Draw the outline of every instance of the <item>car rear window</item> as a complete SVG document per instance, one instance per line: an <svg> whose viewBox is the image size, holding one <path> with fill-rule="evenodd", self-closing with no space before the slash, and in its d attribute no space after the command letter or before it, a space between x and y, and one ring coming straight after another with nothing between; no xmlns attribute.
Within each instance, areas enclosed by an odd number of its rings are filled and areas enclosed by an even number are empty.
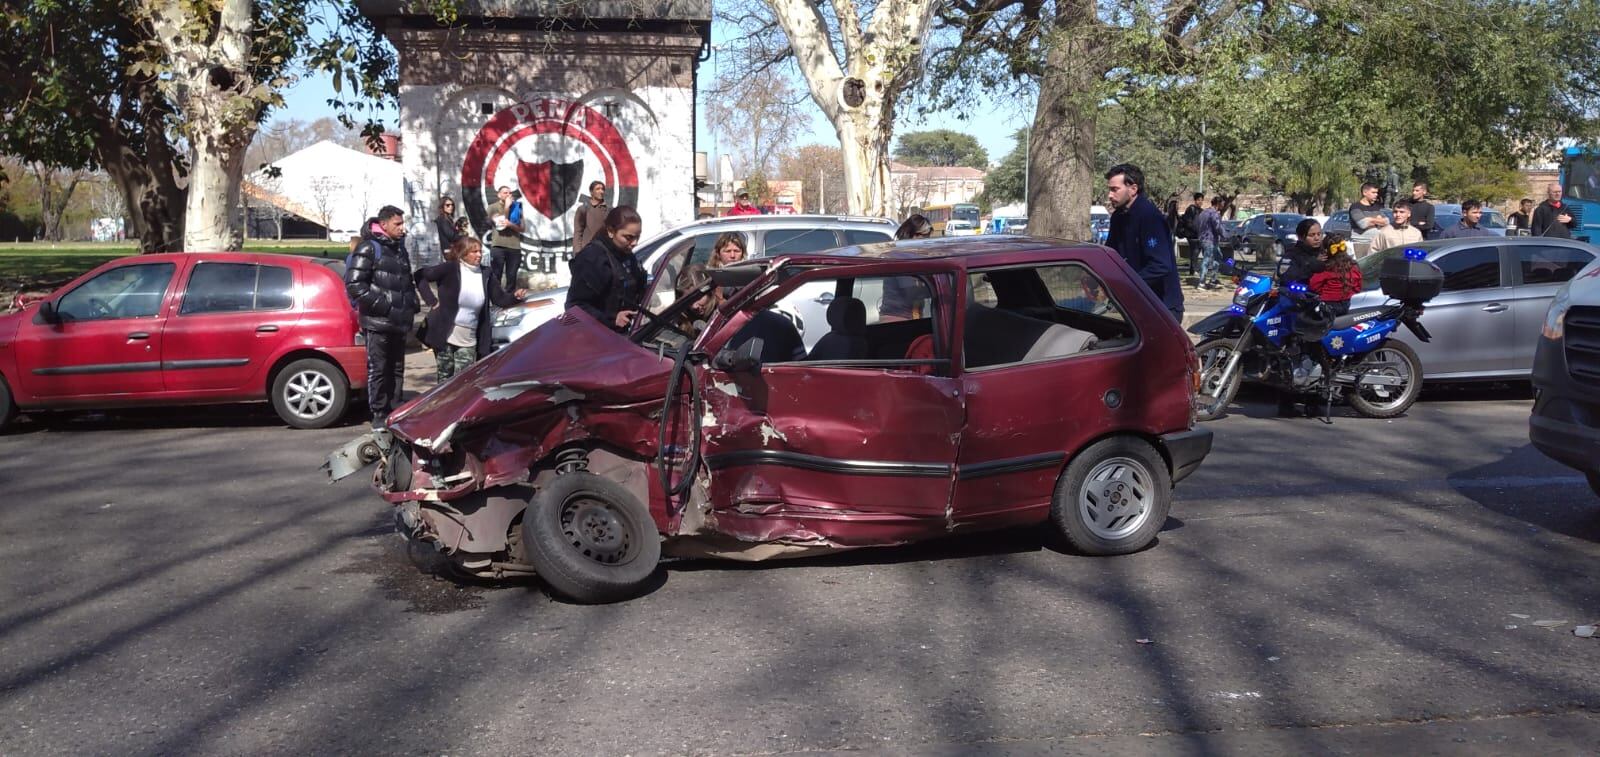
<svg viewBox="0 0 1600 757"><path fill-rule="evenodd" d="M892 234L886 231L874 231L851 229L845 229L843 233L845 245L857 245L886 242L894 240Z"/></svg>
<svg viewBox="0 0 1600 757"><path fill-rule="evenodd" d="M249 264L204 262L196 265L186 289L180 311L181 315L287 309L293 306L292 287L292 272L286 267Z"/></svg>
<svg viewBox="0 0 1600 757"><path fill-rule="evenodd" d="M1593 260L1593 255L1578 249L1548 245L1530 245L1516 247L1524 285L1556 284L1568 282Z"/></svg>

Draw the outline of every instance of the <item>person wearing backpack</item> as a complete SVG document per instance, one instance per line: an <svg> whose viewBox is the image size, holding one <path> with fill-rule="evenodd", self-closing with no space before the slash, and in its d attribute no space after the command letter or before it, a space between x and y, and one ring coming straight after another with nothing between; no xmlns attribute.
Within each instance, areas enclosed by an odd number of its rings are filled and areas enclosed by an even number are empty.
<svg viewBox="0 0 1600 757"><path fill-rule="evenodd" d="M399 403L402 390L406 344L420 306L408 254L405 248L403 211L394 206L384 206L374 218L369 219L362 233L362 240L352 253L345 277L347 294L355 303L365 341L368 372L367 398L374 428L385 427L390 413Z"/></svg>
<svg viewBox="0 0 1600 757"><path fill-rule="evenodd" d="M1203 253L1199 241L1199 218L1201 214L1205 195L1199 191L1192 195L1192 203L1183 213L1180 217L1177 225L1176 236L1183 238L1186 243L1189 256L1189 274L1193 276L1200 276Z"/></svg>

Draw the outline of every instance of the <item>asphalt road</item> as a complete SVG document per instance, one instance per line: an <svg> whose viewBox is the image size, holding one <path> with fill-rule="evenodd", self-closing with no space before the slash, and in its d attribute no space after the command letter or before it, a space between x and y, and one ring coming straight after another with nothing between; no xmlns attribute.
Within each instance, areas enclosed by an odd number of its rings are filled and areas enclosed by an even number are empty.
<svg viewBox="0 0 1600 757"><path fill-rule="evenodd" d="M0 441L0 754L138 754L208 753L579 754L881 752L895 754L1103 754L1306 753L1593 754L1600 731L1600 639L1574 636L1573 625L1600 621L1600 502L1574 473L1546 461L1526 443L1527 389L1433 392L1405 418L1388 422L1340 416L1334 424L1270 418L1265 400L1215 424L1218 447L1199 473L1181 485L1168 528L1152 550L1116 559L1058 554L1029 531L760 567L709 562L675 564L652 594L625 604L590 608L551 601L533 584L467 587L422 574L390 529L387 509L358 478L331 485L318 478L321 456L359 430L289 431L263 409L165 411L32 424Z"/></svg>

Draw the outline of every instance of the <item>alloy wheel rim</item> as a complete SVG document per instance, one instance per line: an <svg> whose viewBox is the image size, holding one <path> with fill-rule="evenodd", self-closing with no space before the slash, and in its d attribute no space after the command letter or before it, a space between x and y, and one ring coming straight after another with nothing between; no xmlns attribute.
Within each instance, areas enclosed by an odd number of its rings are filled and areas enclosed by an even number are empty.
<svg viewBox="0 0 1600 757"><path fill-rule="evenodd" d="M295 416L305 419L314 419L326 413L334 404L334 386L332 380L320 371L307 370L294 374L285 385L285 400L288 407Z"/></svg>
<svg viewBox="0 0 1600 757"><path fill-rule="evenodd" d="M1154 496L1153 478L1144 464L1129 457L1114 457L1101 462L1090 471L1079 491L1078 500L1079 511L1085 524L1095 537L1110 541L1125 538L1145 525L1151 513Z"/></svg>

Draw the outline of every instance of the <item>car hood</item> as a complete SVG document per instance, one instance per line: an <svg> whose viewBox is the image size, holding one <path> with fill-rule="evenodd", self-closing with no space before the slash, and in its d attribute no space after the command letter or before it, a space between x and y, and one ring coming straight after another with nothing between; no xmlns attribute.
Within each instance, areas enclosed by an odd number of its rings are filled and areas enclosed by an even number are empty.
<svg viewBox="0 0 1600 757"><path fill-rule="evenodd" d="M663 399L672 359L640 346L608 328L580 309L572 309L398 409L390 417L389 429L398 437L424 446L472 426L490 423L499 424L574 402L613 406Z"/></svg>

